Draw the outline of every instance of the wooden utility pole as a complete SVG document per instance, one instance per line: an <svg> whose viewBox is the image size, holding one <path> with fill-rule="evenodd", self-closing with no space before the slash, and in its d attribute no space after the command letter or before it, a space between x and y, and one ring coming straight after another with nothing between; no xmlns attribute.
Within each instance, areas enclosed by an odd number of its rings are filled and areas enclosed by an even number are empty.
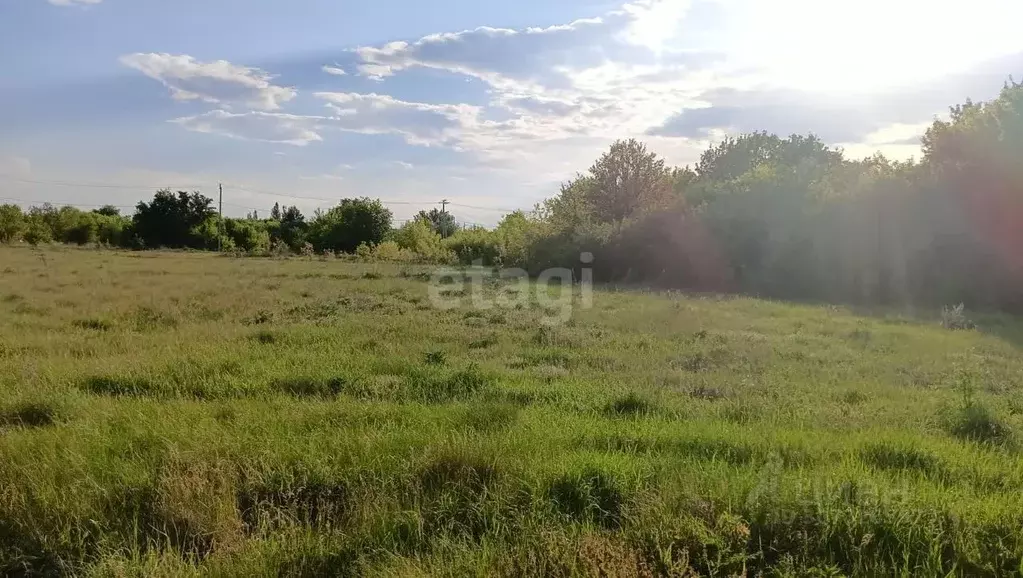
<svg viewBox="0 0 1023 578"><path fill-rule="evenodd" d="M449 202L446 198L441 201L442 206L441 229L441 237L446 238L447 236L446 232L447 225L447 221L446 216L447 212L446 210L446 206Z"/></svg>

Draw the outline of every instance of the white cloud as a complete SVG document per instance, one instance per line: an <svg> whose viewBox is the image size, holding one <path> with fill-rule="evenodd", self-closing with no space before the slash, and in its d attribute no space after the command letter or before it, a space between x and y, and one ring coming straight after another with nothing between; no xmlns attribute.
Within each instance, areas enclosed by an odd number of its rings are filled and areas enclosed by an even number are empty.
<svg viewBox="0 0 1023 578"><path fill-rule="evenodd" d="M102 3L102 0L47 0L50 4L58 6L92 5Z"/></svg>
<svg viewBox="0 0 1023 578"><path fill-rule="evenodd" d="M217 134L237 139L268 142L302 146L323 140L319 132L322 126L331 121L329 117L304 116L279 113L271 113L255 111L237 114L222 110L216 110L204 114L179 118L171 121L195 132Z"/></svg>
<svg viewBox="0 0 1023 578"><path fill-rule="evenodd" d="M669 46L678 36L679 30L692 4L691 0L636 0L632 3L624 5L623 10L631 16L632 20L624 32L623 37L628 41L634 44L647 46L656 51L662 50Z"/></svg>
<svg viewBox="0 0 1023 578"><path fill-rule="evenodd" d="M482 79L493 85L506 85L531 81L542 84L552 76L561 76L557 68L563 66L575 67L602 61L605 53L615 47L607 45L609 33L617 24L604 18L592 18L575 21L569 24L542 28L515 29L484 27L452 33L443 33L428 35L412 43L401 41L389 43L379 47L361 47L354 50L361 61L357 68L362 75L377 79L392 76L404 70L419 67L450 71Z"/></svg>
<svg viewBox="0 0 1023 578"><path fill-rule="evenodd" d="M479 114L479 108L464 104L454 105L440 105L402 101L387 95L348 93L318 92L313 95L325 101L334 114L329 125L341 130L365 134L399 134L410 144L427 146L458 143L458 132Z"/></svg>
<svg viewBox="0 0 1023 578"><path fill-rule="evenodd" d="M188 55L174 55L162 53L138 53L122 56L120 60L123 65L130 67L163 84L170 90L173 98L180 100L200 100L226 107L237 106L267 111L278 110L282 104L291 100L298 94L294 88L273 85L273 76L259 69L236 65L226 61L201 62Z"/></svg>
<svg viewBox="0 0 1023 578"><path fill-rule="evenodd" d="M969 10L949 10L948 5L928 0L860 0L856 2L809 0L726 0L720 4L726 18L716 37L733 60L761 69L765 81L774 85L803 89L840 91L853 90L860 91L903 86L965 70L982 61L1023 50L1023 41L1018 24L1023 18L1023 4L1017 0L977 0L970 3Z"/></svg>
<svg viewBox="0 0 1023 578"><path fill-rule="evenodd" d="M344 76L348 73L343 69L336 65L325 65L322 67L322 71L328 74L336 76Z"/></svg>
<svg viewBox="0 0 1023 578"><path fill-rule="evenodd" d="M395 161L395 164L399 167L406 170L411 170L415 168L413 164L407 162L401 161Z"/></svg>

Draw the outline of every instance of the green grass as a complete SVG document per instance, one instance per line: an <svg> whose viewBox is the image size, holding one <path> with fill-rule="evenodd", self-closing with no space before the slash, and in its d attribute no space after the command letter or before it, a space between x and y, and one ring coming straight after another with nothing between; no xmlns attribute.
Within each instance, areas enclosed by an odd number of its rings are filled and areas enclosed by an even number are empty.
<svg viewBox="0 0 1023 578"><path fill-rule="evenodd" d="M597 289L592 310L575 310L570 323L548 328L542 306L475 311L467 290L461 309L430 308L427 269L313 259L238 259L198 253L125 253L48 248L45 262L27 248L0 250L0 520L0 574L108 576L386 576L913 575L1006 576L1022 573L1023 465L1017 441L1023 426L1023 349L1015 336L1023 323L1007 317L982 319L977 330L948 332L936 319L857 315L843 307L794 305L745 298Z"/></svg>

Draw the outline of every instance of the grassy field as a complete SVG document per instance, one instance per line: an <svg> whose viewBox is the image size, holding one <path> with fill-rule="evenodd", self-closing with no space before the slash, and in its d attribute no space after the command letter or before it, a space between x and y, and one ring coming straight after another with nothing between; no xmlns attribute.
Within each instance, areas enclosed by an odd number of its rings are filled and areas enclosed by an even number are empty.
<svg viewBox="0 0 1023 578"><path fill-rule="evenodd" d="M209 254L0 248L0 572L7 575L155 576L491 576L649 576L1014 575L1023 572L1023 460L1018 452L1023 413L1023 323L1002 317L980 318L978 331L948 331L935 321L888 315L858 315L845 307L783 304L752 299L597 289L591 310L576 309L567 325L546 327L544 306L475 310L466 296L462 307L442 311L430 305L428 275L413 267L313 259L238 259Z"/></svg>

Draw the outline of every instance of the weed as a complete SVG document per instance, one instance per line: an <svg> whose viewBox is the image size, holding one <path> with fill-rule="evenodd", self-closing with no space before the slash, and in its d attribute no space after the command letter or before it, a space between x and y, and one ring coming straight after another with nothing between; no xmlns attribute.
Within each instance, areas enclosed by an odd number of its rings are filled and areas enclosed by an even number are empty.
<svg viewBox="0 0 1023 578"><path fill-rule="evenodd" d="M469 349L486 349L496 345L500 342L496 335L487 335L487 336L470 342L468 346Z"/></svg>
<svg viewBox="0 0 1023 578"><path fill-rule="evenodd" d="M139 396L153 394L157 389L148 379L132 377L112 377L103 376L87 378L81 385L82 389L95 394L117 396Z"/></svg>
<svg viewBox="0 0 1023 578"><path fill-rule="evenodd" d="M592 523L608 529L616 529L621 525L625 501L624 496L615 479L604 472L592 470L581 473L565 475L552 483L547 494L557 510L574 521L582 523Z"/></svg>
<svg viewBox="0 0 1023 578"><path fill-rule="evenodd" d="M438 350L427 352L424 356L424 362L428 365L445 365L447 362L447 356L446 352Z"/></svg>
<svg viewBox="0 0 1023 578"><path fill-rule="evenodd" d="M353 380L343 377L334 377L325 379L302 377L294 377L275 381L272 385L273 389L297 397L309 397L332 398L344 393L347 389L352 388L354 384Z"/></svg>
<svg viewBox="0 0 1023 578"><path fill-rule="evenodd" d="M952 330L972 330L977 326L966 316L964 304L962 303L951 307L946 306L942 308L941 319L942 328Z"/></svg>
<svg viewBox="0 0 1023 578"><path fill-rule="evenodd" d="M636 417L651 414L654 410L654 404L645 398L635 393L629 393L610 402L605 409L605 413L612 416Z"/></svg>
<svg viewBox="0 0 1023 578"><path fill-rule="evenodd" d="M252 340L258 343L266 345L270 345L276 343L277 339L276 334L268 330L260 330L251 336Z"/></svg>
<svg viewBox="0 0 1023 578"><path fill-rule="evenodd" d="M134 326L137 331L148 331L173 328L177 326L179 322L175 316L167 312L150 307L138 307L134 314Z"/></svg>
<svg viewBox="0 0 1023 578"><path fill-rule="evenodd" d="M113 329L113 324L107 320L95 318L88 319L81 319L72 321L72 325L75 327L88 330L99 331L108 331Z"/></svg>
<svg viewBox="0 0 1023 578"><path fill-rule="evenodd" d="M842 403L852 406L859 405L869 400L869 396L861 391L851 390L843 393L840 397Z"/></svg>
<svg viewBox="0 0 1023 578"><path fill-rule="evenodd" d="M60 409L52 403L42 402L22 402L0 409L0 427L43 427L52 425L58 421L61 415Z"/></svg>
<svg viewBox="0 0 1023 578"><path fill-rule="evenodd" d="M274 318L273 312L261 309L246 320L246 323L252 325L260 325L272 323Z"/></svg>

